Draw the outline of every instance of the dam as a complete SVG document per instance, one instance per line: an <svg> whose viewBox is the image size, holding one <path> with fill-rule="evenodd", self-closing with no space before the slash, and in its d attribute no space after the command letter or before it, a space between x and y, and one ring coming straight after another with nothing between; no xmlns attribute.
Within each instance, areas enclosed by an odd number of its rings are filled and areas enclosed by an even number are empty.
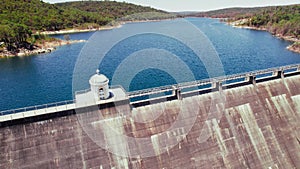
<svg viewBox="0 0 300 169"><path fill-rule="evenodd" d="M292 65L283 67L235 75L185 83L132 92L127 92L120 86L108 88L102 85L99 91L92 87L98 83L108 84L107 80L97 72L98 80L90 80L91 89L76 92L76 100L0 112L0 168L91 168L95 169L142 168L146 169L189 168L264 168L272 169L281 168L300 168L300 65Z"/></svg>

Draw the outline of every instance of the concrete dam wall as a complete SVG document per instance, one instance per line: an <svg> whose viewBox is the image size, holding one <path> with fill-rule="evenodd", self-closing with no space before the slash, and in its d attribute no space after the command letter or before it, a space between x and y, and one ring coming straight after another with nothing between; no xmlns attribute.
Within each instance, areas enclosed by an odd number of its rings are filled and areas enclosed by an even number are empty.
<svg viewBox="0 0 300 169"><path fill-rule="evenodd" d="M132 108L127 104L121 104L93 106L79 109L74 109L22 119L0 122L0 168L61 168L65 169L88 168L98 169L115 168L142 168L146 169L195 168L265 168L269 169L284 168L300 168L300 75L293 76L211 92L199 95Z"/></svg>

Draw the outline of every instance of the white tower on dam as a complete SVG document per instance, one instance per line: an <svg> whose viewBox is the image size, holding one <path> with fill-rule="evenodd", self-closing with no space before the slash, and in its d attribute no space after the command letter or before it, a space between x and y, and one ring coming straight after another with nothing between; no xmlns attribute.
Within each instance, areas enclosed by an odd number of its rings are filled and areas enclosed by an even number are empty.
<svg viewBox="0 0 300 169"><path fill-rule="evenodd" d="M75 92L76 107L83 107L96 104L103 104L120 101L124 100L128 100L128 98L126 94L126 91L120 86L116 86L110 87L109 84L109 79L104 75L100 73L99 69L97 69L96 74L92 75L89 80L90 88L91 89L80 91Z"/></svg>
<svg viewBox="0 0 300 169"><path fill-rule="evenodd" d="M94 98L96 101L108 99L110 96L109 87L108 82L109 84L109 80L105 75L101 74L100 73L99 69L97 69L96 74L91 77L89 81L90 87L93 94Z"/></svg>

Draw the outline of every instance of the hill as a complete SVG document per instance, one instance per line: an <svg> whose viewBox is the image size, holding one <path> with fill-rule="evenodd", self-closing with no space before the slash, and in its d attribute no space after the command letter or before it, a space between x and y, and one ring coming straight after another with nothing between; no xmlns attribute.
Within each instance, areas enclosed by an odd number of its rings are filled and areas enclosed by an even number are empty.
<svg viewBox="0 0 300 169"><path fill-rule="evenodd" d="M8 50L14 50L21 47L25 47L23 42L35 43L37 37L31 37L32 33L43 31L54 31L72 28L96 28L107 24L117 19L125 17L128 15L139 13L156 13L152 14L144 15L143 18L126 18L129 20L150 19L162 19L174 17L174 15L169 14L169 13L151 8L124 2L104 1L69 2L56 4L51 4L38 0L0 0L0 42L4 42L4 46L6 46Z"/></svg>
<svg viewBox="0 0 300 169"><path fill-rule="evenodd" d="M254 27L267 30L273 34L277 34L291 36L296 38L300 38L300 5L289 5L287 6L261 7L255 8L231 8L212 11L206 12L195 13L184 15L185 17L189 16L200 17L225 18L230 22L237 21L243 19L243 22L238 22L240 26L247 26Z"/></svg>
<svg viewBox="0 0 300 169"><path fill-rule="evenodd" d="M74 2L70 2L55 4L51 4L43 2L39 0L17 0L13 1L5 0L0 0L1 4L0 9L0 25L6 25L16 23L22 24L34 31L39 30L57 30L76 27L86 23L93 23L101 26L106 24L113 20L129 15L136 13L147 12L156 12L164 14L169 17L168 13L163 11L154 9L149 7L145 7L124 2L106 1L94 1Z"/></svg>
<svg viewBox="0 0 300 169"><path fill-rule="evenodd" d="M87 12L95 14L102 16L104 16L110 20L113 19L117 19L130 15L138 13L157 12L163 14L164 14L169 17L170 15L166 12L161 10L157 10L153 8L149 7L146 7L129 3L124 2L108 1L75 1L77 2L72 2L58 3L57 5L66 9L78 9L78 10ZM153 19L150 16L149 17L149 19Z"/></svg>
<svg viewBox="0 0 300 169"><path fill-rule="evenodd" d="M252 15L249 17L244 16L247 20L243 23L240 25L245 25L247 26L259 28L263 28L272 33L273 34L278 34L284 36L291 36L296 38L300 38L300 5L293 5L289 6L281 6L265 8L265 9Z"/></svg>
<svg viewBox="0 0 300 169"><path fill-rule="evenodd" d="M237 18L246 16L250 16L250 15L255 13L258 12L262 11L262 10L267 7L261 7L257 8L230 8L215 10L204 12L196 12L184 14L181 16L188 17L203 17L220 18Z"/></svg>
<svg viewBox="0 0 300 169"><path fill-rule="evenodd" d="M295 43L288 47L289 50L300 53L300 4L297 5L281 6L265 8L259 12L254 13L249 16L244 15L240 17L231 18L231 22L238 26L245 26L254 29L265 30L276 36L290 41L294 41ZM245 18L242 21L241 18Z"/></svg>
<svg viewBox="0 0 300 169"><path fill-rule="evenodd" d="M295 42L293 45L289 46L290 50L300 53L300 4L295 5L281 6L266 7L250 8L231 8L205 12L192 13L181 16L188 17L201 17L224 18L228 22L235 26L247 27L248 28L260 30L265 30L278 37Z"/></svg>

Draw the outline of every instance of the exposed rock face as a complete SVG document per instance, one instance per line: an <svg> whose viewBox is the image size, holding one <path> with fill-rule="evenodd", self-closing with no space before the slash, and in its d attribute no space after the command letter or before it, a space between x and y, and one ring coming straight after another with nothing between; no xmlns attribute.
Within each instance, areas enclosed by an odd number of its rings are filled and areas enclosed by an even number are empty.
<svg viewBox="0 0 300 169"><path fill-rule="evenodd" d="M112 168L196 168L300 168L300 75L292 77L250 85L192 97L131 109L125 106L117 106L98 110L86 109L89 113L74 114L48 119L29 119L27 123L21 123L0 128L0 168ZM138 138L149 138L140 143ZM124 157L113 154L116 150ZM180 122L178 126L172 126L176 122ZM103 115L104 119L100 119L99 113ZM192 126L190 132L186 126ZM170 142L162 142L166 139Z"/></svg>

